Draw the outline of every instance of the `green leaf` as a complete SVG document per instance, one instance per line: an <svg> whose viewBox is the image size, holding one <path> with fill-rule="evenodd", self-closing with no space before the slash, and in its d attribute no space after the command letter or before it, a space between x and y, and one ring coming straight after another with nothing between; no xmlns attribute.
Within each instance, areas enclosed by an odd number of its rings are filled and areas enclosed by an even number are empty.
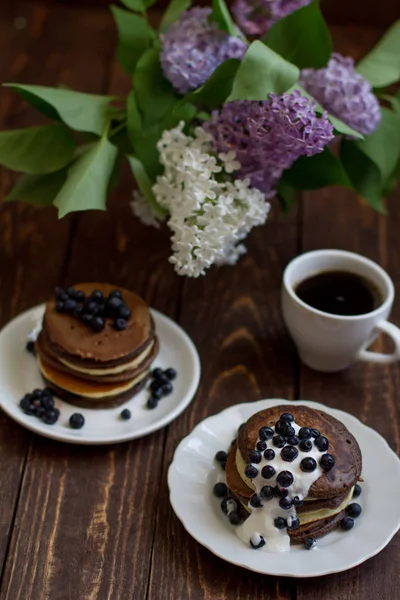
<svg viewBox="0 0 400 600"><path fill-rule="evenodd" d="M160 32L165 32L169 27L173 23L178 20L182 13L190 8L191 4L191 0L171 0L163 16L160 27Z"/></svg>
<svg viewBox="0 0 400 600"><path fill-rule="evenodd" d="M332 153L329 148L325 148L323 152L310 157L303 156L296 160L289 170L284 171L283 176L284 181L297 188L305 190L311 190L333 185L339 185L352 188L351 182L339 158Z"/></svg>
<svg viewBox="0 0 400 600"><path fill-rule="evenodd" d="M356 68L358 72L366 78L372 86L378 88L385 87L400 80L400 20L397 20L389 29L377 44L358 64Z"/></svg>
<svg viewBox="0 0 400 600"><path fill-rule="evenodd" d="M150 47L154 38L154 32L144 17L137 15L113 5L112 4L111 10L115 20L118 31L118 36L119 40L117 52L118 59L121 65L129 75L133 74L137 63L142 54Z"/></svg>
<svg viewBox="0 0 400 600"><path fill-rule="evenodd" d="M148 8L155 4L157 0L143 0L143 5L144 3L145 8Z"/></svg>
<svg viewBox="0 0 400 600"><path fill-rule="evenodd" d="M137 104L135 92L132 90L129 94L127 100L127 126L128 132L133 144L137 135L139 135L142 131L142 119Z"/></svg>
<svg viewBox="0 0 400 600"><path fill-rule="evenodd" d="M141 0L120 0L122 4L123 4L129 9L133 11L144 13L145 13L146 9L146 7L143 1Z"/></svg>
<svg viewBox="0 0 400 600"><path fill-rule="evenodd" d="M321 68L327 64L332 51L332 44L329 30L321 13L317 0L295 11L275 23L268 32L263 41L275 52L301 69L306 67Z"/></svg>
<svg viewBox="0 0 400 600"><path fill-rule="evenodd" d="M360 150L354 142L346 140L342 142L341 157L342 163L356 192L366 200L370 206L379 212L386 213L386 210L383 204L381 194L381 178L379 170L375 163L365 154Z"/></svg>
<svg viewBox="0 0 400 600"><path fill-rule="evenodd" d="M239 29L236 27L225 2L225 0L213 0L212 5L212 12L210 16L211 20L218 24L220 30L224 31L235 37L243 38L243 36Z"/></svg>
<svg viewBox="0 0 400 600"><path fill-rule="evenodd" d="M5 198L5 201L21 201L26 203L46 206L50 206L67 179L67 168L45 175L22 175L17 181L12 189Z"/></svg>
<svg viewBox="0 0 400 600"><path fill-rule="evenodd" d="M229 59L218 66L207 81L200 87L194 91L186 95L181 102L192 102L197 105L203 105L209 108L216 108L222 105L231 93L233 87L234 79L240 65L240 61L236 59Z"/></svg>
<svg viewBox="0 0 400 600"><path fill-rule="evenodd" d="M254 100L265 100L270 93L280 94L289 89L298 80L299 74L299 69L294 65L288 62L258 40L256 40L249 47L241 62L235 77L232 92L227 100L239 100L243 99Z"/></svg>
<svg viewBox="0 0 400 600"><path fill-rule="evenodd" d="M152 188L152 184L145 170L143 165L136 157L132 156L127 156L130 165L134 176L138 186L143 195L149 204L152 210L157 216L161 217L166 215L167 213L158 203L153 192Z"/></svg>
<svg viewBox="0 0 400 600"><path fill-rule="evenodd" d="M288 213L294 205L298 200L300 193L298 189L290 184L282 177L277 186L277 195L284 213Z"/></svg>
<svg viewBox="0 0 400 600"><path fill-rule="evenodd" d="M77 131L89 132L101 135L107 125L111 102L115 100L115 97L82 93L65 89L10 83L5 85L12 88L16 91L42 113L53 118L60 119L71 128Z"/></svg>
<svg viewBox="0 0 400 600"><path fill-rule="evenodd" d="M44 126L0 132L0 164L10 169L30 174L44 174L56 171L68 164L73 158L76 146L74 141L67 129L62 123Z"/></svg>
<svg viewBox="0 0 400 600"><path fill-rule="evenodd" d="M61 218L70 212L88 210L106 210L107 191L110 179L118 152L117 148L107 139L107 132L74 162L68 170L67 180L57 196L54 203L59 210L59 217Z"/></svg>
<svg viewBox="0 0 400 600"><path fill-rule="evenodd" d="M143 116L143 128L164 117L166 113L171 112L173 108L179 101L170 82L164 77L159 58L159 50L151 48L142 55L137 64L133 77L137 104Z"/></svg>

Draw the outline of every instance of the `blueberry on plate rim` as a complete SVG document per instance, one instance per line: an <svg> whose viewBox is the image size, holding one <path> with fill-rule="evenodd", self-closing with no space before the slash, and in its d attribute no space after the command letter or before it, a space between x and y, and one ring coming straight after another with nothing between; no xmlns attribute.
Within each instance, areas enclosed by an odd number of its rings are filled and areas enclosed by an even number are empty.
<svg viewBox="0 0 400 600"><path fill-rule="evenodd" d="M85 420L82 414L80 413L73 413L70 417L69 419L69 423L72 429L80 429L84 426L85 422Z"/></svg>
<svg viewBox="0 0 400 600"><path fill-rule="evenodd" d="M214 484L213 491L214 495L219 498L223 498L228 495L228 488L226 484L222 482L221 482Z"/></svg>
<svg viewBox="0 0 400 600"><path fill-rule="evenodd" d="M128 409L126 408L121 411L120 416L122 420L129 420L131 417L131 411Z"/></svg>

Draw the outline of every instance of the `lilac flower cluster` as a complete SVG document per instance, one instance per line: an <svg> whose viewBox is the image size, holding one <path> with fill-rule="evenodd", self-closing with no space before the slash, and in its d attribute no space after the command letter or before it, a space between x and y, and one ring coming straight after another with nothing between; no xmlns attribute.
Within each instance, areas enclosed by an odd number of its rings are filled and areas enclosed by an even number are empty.
<svg viewBox="0 0 400 600"><path fill-rule="evenodd" d="M318 70L310 69L304 69L301 73L300 82L305 89L332 114L360 133L366 135L372 133L377 127L381 118L379 103L368 82L364 77L356 72L353 59L349 57L344 57L338 53L333 53L326 67Z"/></svg>
<svg viewBox="0 0 400 600"><path fill-rule="evenodd" d="M243 100L226 103L220 111L214 111L210 121L203 126L213 136L215 149L219 152L235 151L237 159L241 165L238 174L240 178L249 178L252 186L257 188L269 197L274 194L274 189L284 170L290 167L297 158L304 155L309 157L322 151L327 143L333 139L333 129L325 113L319 118L315 114L314 101L304 97L296 90L292 94L270 95L270 100L261 102Z"/></svg>
<svg viewBox="0 0 400 600"><path fill-rule="evenodd" d="M161 38L163 46L160 56L163 73L177 91L184 94L202 85L219 65L230 58L242 59L248 45L243 40L220 31L217 25L208 21L212 9L195 7L183 13L178 21L172 24L165 34Z"/></svg>
<svg viewBox="0 0 400 600"><path fill-rule="evenodd" d="M264 36L274 23L298 9L309 4L312 0L235 0L232 7L232 11L238 24L244 33L253 36Z"/></svg>

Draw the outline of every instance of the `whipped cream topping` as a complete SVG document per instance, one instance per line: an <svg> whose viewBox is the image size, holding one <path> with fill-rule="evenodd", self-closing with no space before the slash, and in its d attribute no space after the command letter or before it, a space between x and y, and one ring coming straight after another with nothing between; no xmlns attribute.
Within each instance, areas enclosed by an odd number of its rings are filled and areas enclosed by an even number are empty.
<svg viewBox="0 0 400 600"><path fill-rule="evenodd" d="M292 499L297 496L301 500L307 497L311 485L320 477L323 472L319 465L319 460L325 452L321 452L314 443L310 452L303 452L296 446L299 451L298 456L291 462L283 460L280 454L282 449L274 447L272 440L267 441L267 447L275 450L275 458L271 460L265 459L261 451L262 461L254 466L258 471L258 475L250 481L258 496L264 486L268 485L273 487L277 486L276 478L281 471L290 471L295 479L288 489L288 498ZM278 529L274 522L276 518L281 517L286 520L289 528L297 517L296 507L292 506L289 510L280 507L279 502L280 498L274 496L271 500L261 500L262 504L261 508L254 508L248 502L248 508L251 514L235 531L239 538L248 545L250 541L253 546L258 546L260 550L267 552L285 552L290 550L290 539L286 528ZM313 472L303 472L300 467L301 460L308 457L316 459L317 467ZM262 475L262 468L267 465L272 466L275 470L275 475L267 480ZM294 422L289 423L295 430L296 436L301 427ZM265 545L259 546L262 537L265 541ZM257 442L261 441L260 437Z"/></svg>

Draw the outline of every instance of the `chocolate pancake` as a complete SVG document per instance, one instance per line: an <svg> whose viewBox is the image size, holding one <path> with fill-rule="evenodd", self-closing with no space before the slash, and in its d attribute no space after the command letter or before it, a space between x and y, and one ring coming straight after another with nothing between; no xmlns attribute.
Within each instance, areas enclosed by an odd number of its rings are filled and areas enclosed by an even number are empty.
<svg viewBox="0 0 400 600"><path fill-rule="evenodd" d="M315 499L330 499L349 492L360 477L362 466L361 452L357 442L354 437L341 422L325 412L313 409L300 404L293 404L273 407L259 412L253 415L240 430L238 441L238 445L242 458L246 462L250 451L254 449L258 438L259 429L263 426L274 426L282 413L289 412L293 415L297 424L302 427L309 427L318 429L320 433L328 438L330 444L329 451L335 458L335 465L331 471L325 472L310 486L308 497Z"/></svg>
<svg viewBox="0 0 400 600"><path fill-rule="evenodd" d="M113 327L112 322L108 320L104 329L98 333L93 332L79 320L72 316L64 313L58 313L55 309L55 302L51 301L47 304L43 322L43 328L51 344L60 351L71 357L97 363L107 363L125 360L136 352L140 353L152 336L153 327L150 312L146 303L134 293L124 289L120 289L126 304L131 311L131 317L128 321L126 329L118 331ZM106 297L115 287L108 284L98 283L85 283L75 286L75 290L80 290L89 295L95 289L99 289Z"/></svg>
<svg viewBox="0 0 400 600"><path fill-rule="evenodd" d="M307 537L312 537L316 539L320 538L337 529L341 520L346 516L345 510L343 510L333 516L300 526L299 529L288 531L291 541L298 543L304 542ZM301 523L301 516L300 521Z"/></svg>

